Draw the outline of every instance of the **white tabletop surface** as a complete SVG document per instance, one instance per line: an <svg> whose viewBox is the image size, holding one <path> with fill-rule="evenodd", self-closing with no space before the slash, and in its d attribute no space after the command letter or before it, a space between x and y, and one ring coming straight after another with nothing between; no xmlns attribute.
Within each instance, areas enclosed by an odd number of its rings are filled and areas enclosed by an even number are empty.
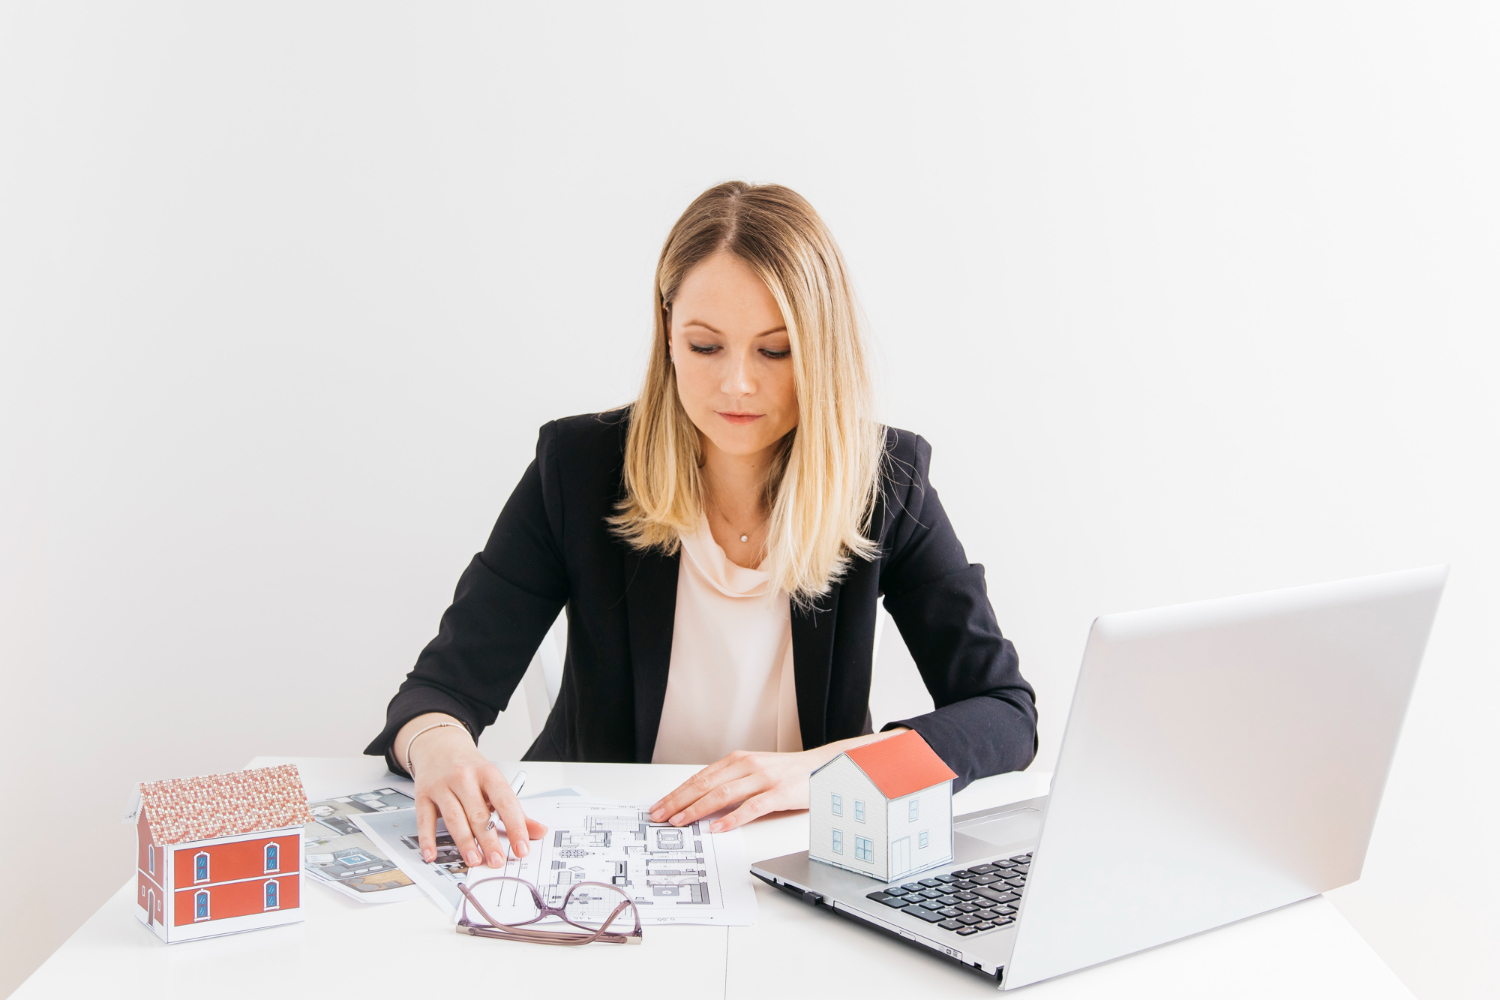
<svg viewBox="0 0 1500 1000"><path fill-rule="evenodd" d="M19 1000L62 997L204 998L298 996L492 996L503 986L543 1000L600 987L607 976L610 1000L680 991L690 996L833 998L861 989L896 998L995 995L994 985L978 975L804 904L755 881L760 914L754 927L650 927L642 947L587 947L569 950L457 936L435 905L424 899L394 904L362 904L309 883L301 924L167 946L133 917L134 876L12 995ZM1330 903L1319 896L1233 925L1016 991L1039 1000L1080 997L1141 998L1408 998L1412 996ZM529 791L571 785L610 798L654 800L693 772L688 766L526 762ZM411 788L374 758L262 758L248 766L296 762L312 799L383 787ZM757 821L744 829L746 856L753 861L807 848L806 813L792 813ZM1046 793L1047 775L1016 773L982 780L957 795L959 813Z"/></svg>

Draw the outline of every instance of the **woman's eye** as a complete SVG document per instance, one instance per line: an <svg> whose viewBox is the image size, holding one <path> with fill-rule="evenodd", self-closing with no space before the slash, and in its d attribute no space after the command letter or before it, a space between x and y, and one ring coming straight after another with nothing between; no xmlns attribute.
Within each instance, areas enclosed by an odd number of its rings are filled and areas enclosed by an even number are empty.
<svg viewBox="0 0 1500 1000"><path fill-rule="evenodd" d="M791 352L790 349L777 351L768 349L762 349L761 353L765 356L772 359L783 359L789 357Z"/></svg>
<svg viewBox="0 0 1500 1000"><path fill-rule="evenodd" d="M690 350L695 353L704 354L711 354L718 350L717 345L705 344L704 345L696 344L690 342Z"/></svg>

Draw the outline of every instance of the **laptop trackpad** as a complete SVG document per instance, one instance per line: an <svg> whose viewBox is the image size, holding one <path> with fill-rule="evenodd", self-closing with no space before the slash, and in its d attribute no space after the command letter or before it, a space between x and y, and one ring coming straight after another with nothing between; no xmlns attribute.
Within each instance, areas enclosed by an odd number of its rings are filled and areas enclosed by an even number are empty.
<svg viewBox="0 0 1500 1000"><path fill-rule="evenodd" d="M955 824L955 855L968 855L973 850L980 854L999 854L1013 847L1017 853L1035 845L1040 833L1043 814L1040 808L1027 805L1016 808L978 814L968 817L959 817ZM982 842L984 847L959 842L970 838Z"/></svg>

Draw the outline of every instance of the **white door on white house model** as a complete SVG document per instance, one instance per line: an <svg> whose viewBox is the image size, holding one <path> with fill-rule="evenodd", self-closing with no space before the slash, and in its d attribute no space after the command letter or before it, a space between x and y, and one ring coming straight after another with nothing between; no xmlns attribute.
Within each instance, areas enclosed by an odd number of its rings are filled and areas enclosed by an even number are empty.
<svg viewBox="0 0 1500 1000"><path fill-rule="evenodd" d="M894 841L891 846L891 859L889 877L894 878L906 874L911 867L910 852L910 837L906 836Z"/></svg>

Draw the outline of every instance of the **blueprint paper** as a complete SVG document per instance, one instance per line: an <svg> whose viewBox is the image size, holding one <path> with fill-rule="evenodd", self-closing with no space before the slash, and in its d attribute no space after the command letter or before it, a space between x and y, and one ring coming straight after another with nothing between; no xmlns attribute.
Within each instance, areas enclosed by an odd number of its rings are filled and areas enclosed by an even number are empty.
<svg viewBox="0 0 1500 1000"><path fill-rule="evenodd" d="M432 863L425 862L420 855L415 808L410 808L349 817L384 853L452 919L463 897L457 886L464 881L469 868L456 848L443 820L439 817L435 828L437 856ZM536 803L555 797L577 797L581 790L564 788L521 798L528 816L535 815Z"/></svg>
<svg viewBox="0 0 1500 1000"><path fill-rule="evenodd" d="M756 923L757 905L744 856L740 830L710 834L707 820L680 828L650 821L648 806L577 797L526 802L527 815L549 827L546 837L533 843L525 859L510 858L502 872L482 866L466 872L470 886L499 874L519 877L537 886L549 905L560 905L569 887L578 882L601 882L618 886L635 902L643 925L698 924L744 926ZM478 890L480 900L494 918L505 922L508 913L535 909L529 901L517 907L518 894L526 891L514 883L489 883Z"/></svg>

